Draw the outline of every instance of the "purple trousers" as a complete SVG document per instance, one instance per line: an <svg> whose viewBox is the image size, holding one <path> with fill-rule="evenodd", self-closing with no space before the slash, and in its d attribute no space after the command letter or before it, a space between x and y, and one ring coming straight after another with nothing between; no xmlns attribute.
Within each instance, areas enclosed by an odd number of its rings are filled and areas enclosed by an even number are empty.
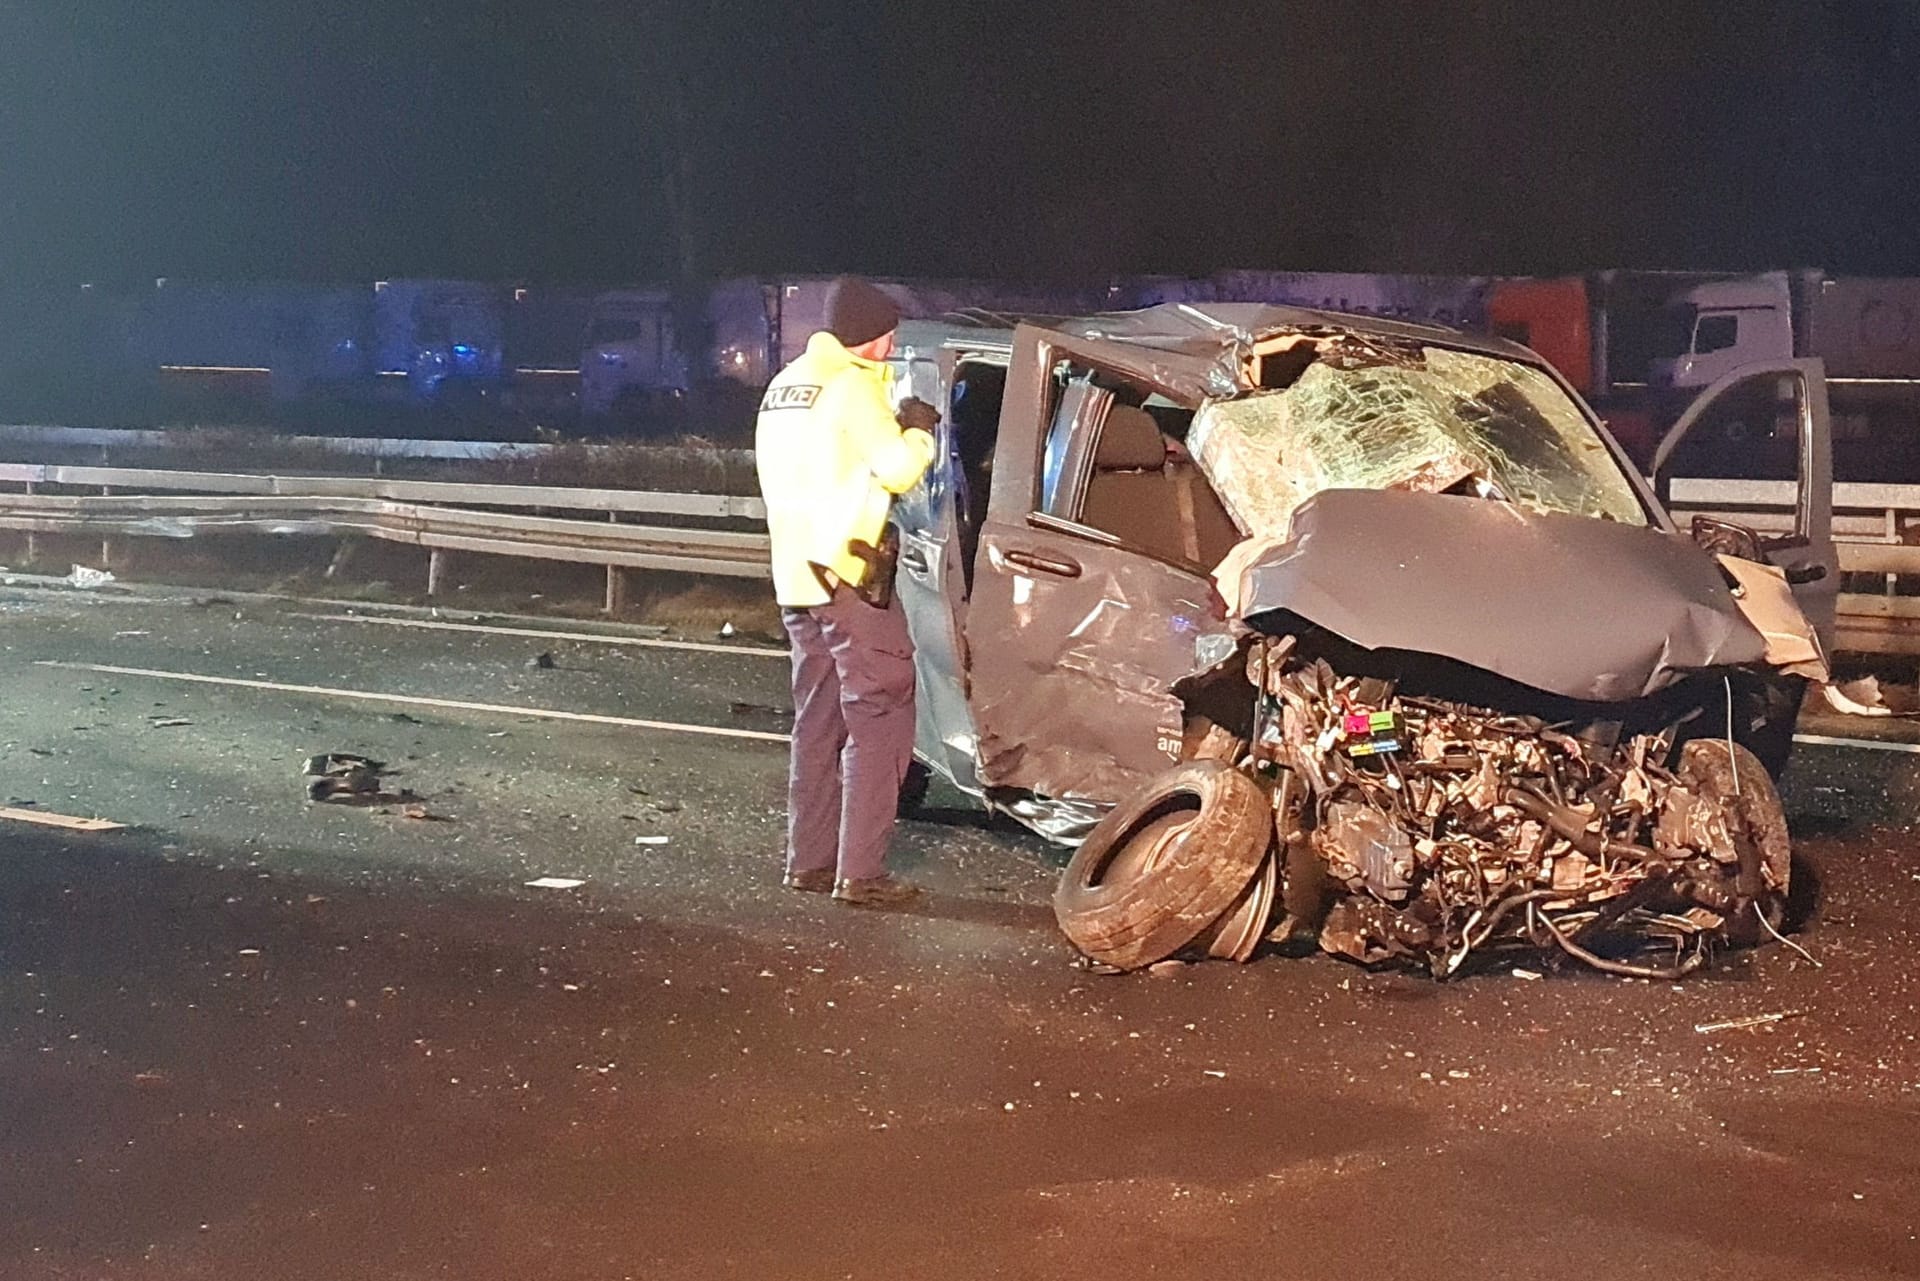
<svg viewBox="0 0 1920 1281"><path fill-rule="evenodd" d="M791 647L795 717L790 761L787 872L835 869L840 880L880 877L897 813L899 790L911 760L915 728L913 646L898 598L885 610L869 605L850 589L840 585L827 605L781 611Z"/></svg>

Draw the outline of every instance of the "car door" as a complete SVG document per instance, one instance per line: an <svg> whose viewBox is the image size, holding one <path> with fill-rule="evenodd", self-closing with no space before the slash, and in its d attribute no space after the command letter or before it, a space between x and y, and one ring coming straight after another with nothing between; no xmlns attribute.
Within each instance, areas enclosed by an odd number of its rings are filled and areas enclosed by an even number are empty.
<svg viewBox="0 0 1920 1281"><path fill-rule="evenodd" d="M1667 432L1654 456L1653 475L1660 497L1684 524L1691 513L1702 513L1754 526L1765 558L1784 571L1802 609L1831 653L1840 580L1832 527L1832 442L1824 364L1815 358L1748 365L1727 374L1702 393ZM1791 517L1775 515L1791 493Z"/></svg>
<svg viewBox="0 0 1920 1281"><path fill-rule="evenodd" d="M1087 524L1083 508L1105 424L1123 398L1130 406L1155 389L1102 363L1100 346L1025 325L1016 329L994 461L992 488L974 568L974 589L965 622L981 781L988 787L1060 800L1110 805L1179 758L1182 710L1168 687L1193 670L1203 638L1223 638L1227 629L1205 567L1144 551L1122 534Z"/></svg>
<svg viewBox="0 0 1920 1281"><path fill-rule="evenodd" d="M893 518L900 531L900 550L895 585L914 640L917 685L915 755L964 790L977 794L980 788L975 769L975 734L965 686L965 652L959 624L965 605L956 511L958 474L949 407L954 354L939 348L903 348L896 366L904 395L913 395L942 409L934 461L922 483L896 501Z"/></svg>

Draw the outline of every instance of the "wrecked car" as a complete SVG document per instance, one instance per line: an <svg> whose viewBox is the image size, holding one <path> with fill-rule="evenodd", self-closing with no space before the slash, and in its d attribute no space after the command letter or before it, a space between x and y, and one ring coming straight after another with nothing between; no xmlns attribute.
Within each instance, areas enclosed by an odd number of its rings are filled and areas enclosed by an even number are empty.
<svg viewBox="0 0 1920 1281"><path fill-rule="evenodd" d="M1781 927L1792 869L1778 791L1804 681L1821 678L1836 586L1824 380L1816 361L1753 367L1708 394L1673 430L1682 436L1719 396L1764 394L1796 415L1802 471L1794 534L1769 540L1732 521L1699 518L1682 531L1589 408L1525 347L1426 326L1278 307L1220 304L1032 323L908 323L895 361L901 389L943 408L940 463L898 507L901 594L919 651L918 760L963 792L1076 850L1054 902L1063 929L1088 957L1126 969L1178 955L1247 958L1263 937L1305 941L1360 962L1417 964L1444 978L1478 957L1541 948L1614 973L1670 977L1698 968L1720 942L1756 940Z"/></svg>

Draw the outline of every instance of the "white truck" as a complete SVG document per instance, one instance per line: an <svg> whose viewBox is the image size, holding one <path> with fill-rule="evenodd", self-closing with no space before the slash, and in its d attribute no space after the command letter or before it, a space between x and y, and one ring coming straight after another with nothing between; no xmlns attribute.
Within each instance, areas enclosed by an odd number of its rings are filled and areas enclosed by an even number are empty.
<svg viewBox="0 0 1920 1281"><path fill-rule="evenodd" d="M1920 279L1836 277L1819 270L1795 270L1701 283L1675 295L1669 305L1675 351L1649 365L1649 382L1671 396L1696 394L1739 367L1784 359L1818 358L1824 362L1831 401L1836 475L1843 480L1920 482L1920 462L1913 445L1920 440ZM1773 414L1757 405L1706 427L1692 444L1697 462L1714 464L1705 474L1766 476L1781 472L1793 441Z"/></svg>
<svg viewBox="0 0 1920 1281"><path fill-rule="evenodd" d="M1770 273L1697 285L1676 296L1671 303L1686 349L1651 365L1651 381L1675 388L1704 388L1735 368L1762 361L1816 356L1825 362L1830 382L1920 382L1920 279L1833 277L1816 270Z"/></svg>

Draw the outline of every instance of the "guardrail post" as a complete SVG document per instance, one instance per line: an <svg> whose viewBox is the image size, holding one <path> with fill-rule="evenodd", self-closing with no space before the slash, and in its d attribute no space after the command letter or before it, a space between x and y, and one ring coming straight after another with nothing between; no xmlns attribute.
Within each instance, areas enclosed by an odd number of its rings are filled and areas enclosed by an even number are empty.
<svg viewBox="0 0 1920 1281"><path fill-rule="evenodd" d="M617 617L625 612L629 602L630 588L627 569L619 566L609 565L606 571L605 613Z"/></svg>
<svg viewBox="0 0 1920 1281"><path fill-rule="evenodd" d="M114 544L112 539L103 537L101 541L99 554L100 566L103 570L111 568L114 558ZM111 496L112 491L111 486L101 485L101 492L103 497Z"/></svg>
<svg viewBox="0 0 1920 1281"><path fill-rule="evenodd" d="M1897 509L1889 508L1886 512L1885 534L1887 543L1896 544L1901 542L1899 515ZM1897 594L1897 575L1889 572L1885 577L1884 595L1893 596Z"/></svg>
<svg viewBox="0 0 1920 1281"><path fill-rule="evenodd" d="M25 546L28 565L36 565L39 560L39 537L37 532L29 530L26 535ZM25 482L25 493L30 496L35 493L35 483L29 480Z"/></svg>
<svg viewBox="0 0 1920 1281"><path fill-rule="evenodd" d="M429 558L426 593L429 598L439 596L443 590L446 559L446 554L442 548L432 548L429 553Z"/></svg>

